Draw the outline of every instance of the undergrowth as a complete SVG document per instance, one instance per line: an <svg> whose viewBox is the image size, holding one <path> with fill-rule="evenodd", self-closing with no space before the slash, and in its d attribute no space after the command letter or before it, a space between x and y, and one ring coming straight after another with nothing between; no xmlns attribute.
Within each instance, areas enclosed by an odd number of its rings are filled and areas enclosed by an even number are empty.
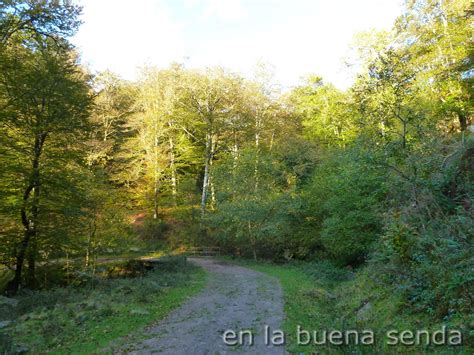
<svg viewBox="0 0 474 355"><path fill-rule="evenodd" d="M19 305L10 309L9 313L2 311L2 318L14 321L0 333L1 353L7 353L26 350L32 353L46 352L87 353L99 350L115 339L126 335L164 317L168 312L177 307L187 298L199 290L204 284L205 273L201 269L193 266L180 257L167 258L151 271L135 274L136 277L118 277L116 273L111 278L99 279L91 277L79 286L60 287L48 290L25 292L15 298ZM130 269L130 263L122 265Z"/></svg>
<svg viewBox="0 0 474 355"><path fill-rule="evenodd" d="M412 313L407 305L402 290L387 287L373 276L377 274L371 269L371 265L355 272L337 267L326 261L309 263L295 262L284 265L278 265L271 263L239 260L238 262L254 269L271 275L279 279L284 292L286 318L283 325L283 329L286 335L286 350L292 353L311 353L315 352L345 354L397 353L402 354L471 354L474 349L470 329L469 316L462 316L441 321L426 313ZM463 346L436 346L432 344L428 346L423 342L419 346L399 345L387 345L387 330L405 331L427 330L431 332L442 329L444 325L448 330L452 329L461 330L463 337ZM318 339L322 339L322 332L334 330L344 331L355 330L361 334L366 329L374 332L375 345L356 345L352 342L347 345L332 345L328 342L324 345L298 345L296 335L298 326L310 332L318 331Z"/></svg>

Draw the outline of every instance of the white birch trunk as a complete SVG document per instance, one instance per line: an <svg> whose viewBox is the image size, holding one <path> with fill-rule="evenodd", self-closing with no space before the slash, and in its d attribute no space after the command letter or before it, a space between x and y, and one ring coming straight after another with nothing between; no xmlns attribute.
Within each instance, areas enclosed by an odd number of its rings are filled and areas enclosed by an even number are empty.
<svg viewBox="0 0 474 355"><path fill-rule="evenodd" d="M201 205L201 213L203 217L205 213L208 195L208 192L210 172L210 165L212 158L212 146L213 144L211 131L206 134L205 162L203 182L202 188Z"/></svg>

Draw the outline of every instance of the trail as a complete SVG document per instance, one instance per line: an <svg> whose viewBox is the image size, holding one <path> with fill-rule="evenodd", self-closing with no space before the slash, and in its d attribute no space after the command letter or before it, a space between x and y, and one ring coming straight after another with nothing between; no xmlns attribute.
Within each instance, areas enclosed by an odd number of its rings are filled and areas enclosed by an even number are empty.
<svg viewBox="0 0 474 355"><path fill-rule="evenodd" d="M284 347L265 344L264 327L269 326L271 330L281 329L281 325L284 315L283 308L282 291L278 280L262 273L221 261L207 259L189 258L190 261L204 268L209 273L208 282L204 290L169 315L158 324L145 329L145 340L140 343L127 345L125 352L136 354L230 354L238 353L253 354L284 354ZM252 331L254 344L250 346L247 337L244 345L229 346L224 343L222 335L227 330L238 331L248 329Z"/></svg>

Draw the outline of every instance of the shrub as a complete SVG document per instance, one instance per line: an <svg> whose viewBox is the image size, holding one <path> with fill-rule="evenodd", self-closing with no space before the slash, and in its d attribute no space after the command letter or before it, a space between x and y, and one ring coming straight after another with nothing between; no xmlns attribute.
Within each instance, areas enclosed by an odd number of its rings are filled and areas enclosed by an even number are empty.
<svg viewBox="0 0 474 355"><path fill-rule="evenodd" d="M381 170L366 164L361 164L358 152L349 150L347 153L331 156L317 170L312 182L304 191L305 197L310 201L306 212L309 218L312 218L316 230L315 237L319 239L320 245L326 252L326 256L341 265L353 264L357 265L362 263L371 250L372 244L381 232L383 223L382 219L383 203L386 193L385 172Z"/></svg>
<svg viewBox="0 0 474 355"><path fill-rule="evenodd" d="M1 331L0 332L0 353L1 355L12 354L14 353L15 346L14 345L11 337L8 333Z"/></svg>
<svg viewBox="0 0 474 355"><path fill-rule="evenodd" d="M149 218L144 221L143 225L140 229L139 233L141 237L144 241L155 241L162 240L166 231L168 230L168 226L163 220L159 219L153 219Z"/></svg>
<svg viewBox="0 0 474 355"><path fill-rule="evenodd" d="M420 155L416 161L416 166L425 168L418 170L417 176L410 179L404 178L396 183L400 190L392 198L392 207L386 219L384 236L375 250L372 258L383 274L388 287L395 285L402 290L407 303L413 311L428 313L440 319L453 317L457 314L467 314L471 311L474 277L472 273L474 249L472 239L474 235L473 202L473 173L465 169L466 160L469 155L470 148L454 146L452 152L446 152L444 146L439 153L432 153L428 156ZM446 154L453 159L449 162L445 159ZM396 195L404 196L403 200Z"/></svg>

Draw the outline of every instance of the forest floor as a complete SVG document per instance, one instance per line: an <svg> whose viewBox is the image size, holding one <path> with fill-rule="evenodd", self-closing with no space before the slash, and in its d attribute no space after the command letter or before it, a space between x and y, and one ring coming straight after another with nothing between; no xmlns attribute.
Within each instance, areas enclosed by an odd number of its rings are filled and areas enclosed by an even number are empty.
<svg viewBox="0 0 474 355"><path fill-rule="evenodd" d="M427 315L403 312L405 303L399 293L384 289L363 270L356 272L332 266L326 262L294 262L283 264L222 257L218 259L187 258L179 256L162 258L169 261L142 277L97 280L76 286L63 287L26 293L15 297L16 306L0 305L0 353L15 353L14 349L27 349L31 353L155 353L174 354L179 353L202 354L256 353L260 354L307 353L363 354L384 353L427 354L433 353L458 354L472 354L473 345L467 332L464 346L453 347L413 346L386 346L384 335L388 329L418 329L423 325L429 330L437 330L444 325L454 329L461 327L467 321L457 319L441 322ZM362 331L369 328L375 330L377 342L373 346L350 344L338 347L327 344L298 344L296 333L298 326L307 331L329 329ZM251 331L255 343L250 348L247 334L242 345L227 346L223 340L224 331ZM269 327L271 336L276 329L285 332L285 347L270 347L265 344L265 326Z"/></svg>
<svg viewBox="0 0 474 355"><path fill-rule="evenodd" d="M202 291L179 308L171 313L162 321L148 327L138 336L142 339L111 347L114 351L143 353L156 352L167 354L185 353L189 354L238 353L247 353L284 354L284 348L265 344L264 327L267 326L271 329L280 329L284 316L283 293L279 282L276 278L263 273L220 260L190 258L189 260L206 270L208 277L207 285ZM248 332L242 339L242 343L232 346L227 345L223 340L223 336L226 331L233 331L237 333L244 330L251 331L253 344L249 345L250 339Z"/></svg>
<svg viewBox="0 0 474 355"><path fill-rule="evenodd" d="M146 326L163 318L203 288L206 283L206 274L203 269L186 262L183 257L164 257L162 263L153 270L139 277L114 277L110 278L105 275L112 268L120 270L126 265L122 262L114 266L107 262L99 267L100 275L89 281L77 279L85 282L64 287L60 286L42 290L23 292L11 300L0 296L0 354L5 354L25 352L32 353L93 353L105 347L113 340L122 338L133 332L140 332ZM87 275L78 271L78 276Z"/></svg>

